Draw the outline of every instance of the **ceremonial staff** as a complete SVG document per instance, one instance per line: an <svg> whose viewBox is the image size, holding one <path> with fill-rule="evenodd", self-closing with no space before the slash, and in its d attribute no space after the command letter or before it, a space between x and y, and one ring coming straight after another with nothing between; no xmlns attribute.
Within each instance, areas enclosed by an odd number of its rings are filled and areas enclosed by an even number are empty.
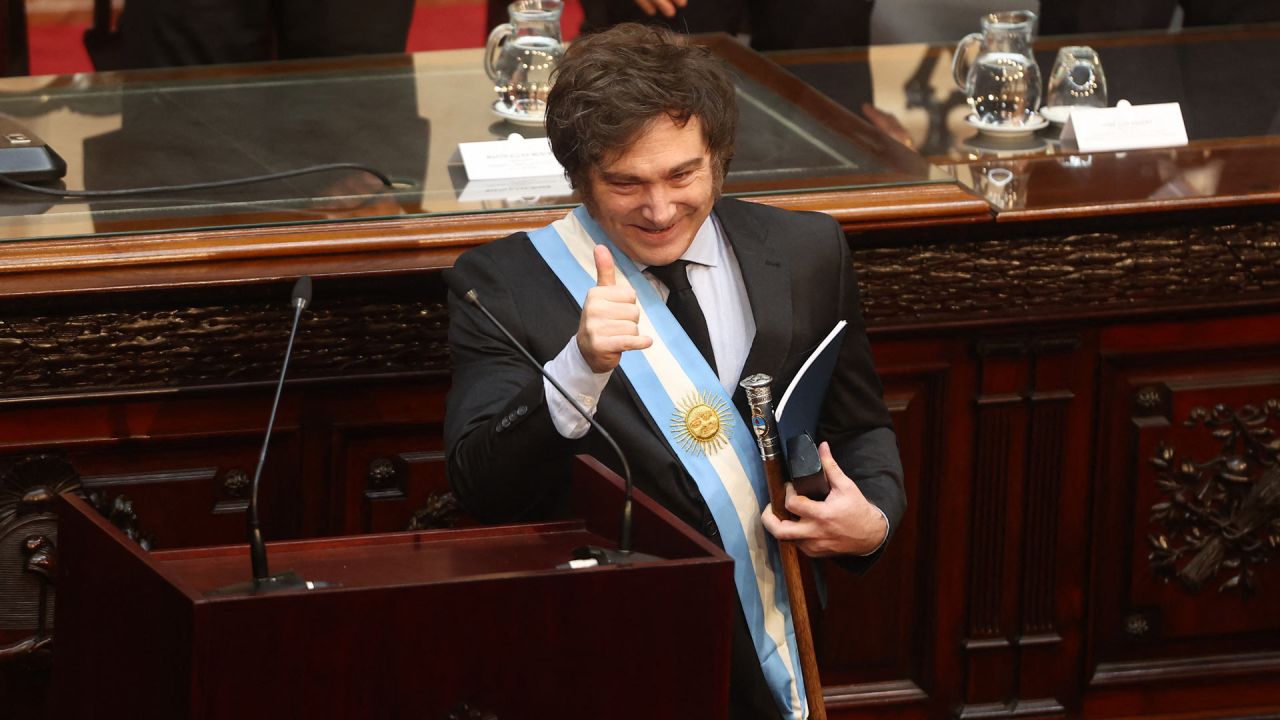
<svg viewBox="0 0 1280 720"><path fill-rule="evenodd" d="M755 374L741 381L751 410L751 422L765 468L771 508L778 519L794 520L795 516L785 509L785 486L786 478L782 460L781 443L777 432L771 388L772 378L766 374ZM778 541L780 560L787 588L810 719L826 720L825 708L796 546L793 541Z"/></svg>

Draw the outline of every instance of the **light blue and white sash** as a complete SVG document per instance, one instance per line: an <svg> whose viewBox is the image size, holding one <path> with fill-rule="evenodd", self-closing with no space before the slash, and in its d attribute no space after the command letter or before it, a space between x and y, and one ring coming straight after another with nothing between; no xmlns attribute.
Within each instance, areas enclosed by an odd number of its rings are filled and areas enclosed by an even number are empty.
<svg viewBox="0 0 1280 720"><path fill-rule="evenodd" d="M745 424L712 369L667 308L660 295L581 206L561 220L529 234L534 247L581 306L597 281L593 253L595 244L603 244L611 250L618 272L618 284L634 288L641 308L639 332L655 339L650 349L623 352L620 367L640 397L646 409L696 483L715 520L726 552L733 558L735 583L764 675L784 717L796 719L808 717L791 614L776 542L759 520L768 498L763 465L750 427Z"/></svg>

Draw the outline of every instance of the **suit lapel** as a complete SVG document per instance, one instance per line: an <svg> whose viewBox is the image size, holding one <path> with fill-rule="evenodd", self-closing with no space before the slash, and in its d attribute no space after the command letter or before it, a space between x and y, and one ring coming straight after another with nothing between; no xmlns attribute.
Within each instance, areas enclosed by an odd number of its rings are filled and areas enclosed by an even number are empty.
<svg viewBox="0 0 1280 720"><path fill-rule="evenodd" d="M776 378L790 348L792 311L790 272L784 254L778 246L780 238L769 238L767 231L753 216L751 204L731 199L722 199L714 207L722 227L737 257L756 327L756 333L742 371L742 377L757 373L768 373ZM735 404L745 408L743 392L740 388L734 393Z"/></svg>
<svg viewBox="0 0 1280 720"><path fill-rule="evenodd" d="M762 372L777 377L790 349L792 330L792 309L790 269L775 239L771 242L767 232L753 215L751 204L733 199L722 199L715 204L715 211L739 264L756 328L756 332L740 377ZM639 415L668 451L672 460L679 464L678 456L665 440L662 431L645 409L642 401L624 372L616 372L611 382L619 382ZM737 388L733 395L734 403L744 419L750 416L743 389ZM576 301L569 297L577 311Z"/></svg>

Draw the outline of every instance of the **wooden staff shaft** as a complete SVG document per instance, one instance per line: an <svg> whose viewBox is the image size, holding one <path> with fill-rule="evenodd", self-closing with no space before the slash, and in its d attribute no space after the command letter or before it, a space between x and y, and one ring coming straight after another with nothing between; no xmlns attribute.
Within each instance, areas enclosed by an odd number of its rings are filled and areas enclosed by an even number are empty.
<svg viewBox="0 0 1280 720"><path fill-rule="evenodd" d="M789 599L809 714L811 720L826 720L825 707L797 550L793 541L779 541L779 555ZM764 464L771 508L777 518L793 521L796 517L785 509L785 488L786 476L774 416L770 386L773 379L766 375L754 375L742 381L752 410L752 422Z"/></svg>
<svg viewBox="0 0 1280 720"><path fill-rule="evenodd" d="M797 549L793 541L779 541L780 560L787 586L801 667L811 719L826 720L825 707L809 616ZM785 479L781 457L764 461L772 509L777 518L787 520L795 520L795 516L785 509Z"/></svg>

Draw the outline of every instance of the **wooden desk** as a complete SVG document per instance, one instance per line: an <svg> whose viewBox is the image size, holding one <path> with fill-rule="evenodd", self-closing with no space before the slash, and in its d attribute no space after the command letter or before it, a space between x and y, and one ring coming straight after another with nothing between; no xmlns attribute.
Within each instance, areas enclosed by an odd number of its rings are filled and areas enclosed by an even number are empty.
<svg viewBox="0 0 1280 720"><path fill-rule="evenodd" d="M575 521L305 540L270 544L273 565L293 571L318 587L269 593L215 592L244 582L249 565L244 545L145 552L74 494L60 496L60 588L55 717L91 719L121 717L162 720L313 718L430 718L486 716L531 718L602 717L636 720L686 715L714 720L727 717L730 634L733 612L732 559L643 495L636 495L636 548L654 554L638 564L577 570L562 567L580 546L615 546L623 481L595 464L574 464ZM680 652L699 659L695 668L669 661ZM100 621L103 607L112 608L111 622Z"/></svg>
<svg viewBox="0 0 1280 720"><path fill-rule="evenodd" d="M1026 205L991 204L966 188L1003 158L968 158L943 145L921 158L898 148L840 105L861 74L876 78L875 103L892 111L884 75L905 80L938 49L873 48L833 54L763 58L718 41L754 104L783 112L749 122L726 190L782 206L831 212L847 227L860 274L864 310L902 450L911 510L878 568L862 579L828 568L829 603L814 625L832 717L1199 716L1245 708L1280 709L1280 563L1259 566L1234 539L1199 591L1185 587L1188 532L1222 538L1223 526L1160 514L1178 491L1156 461L1247 459L1245 481L1211 484L1214 497L1235 502L1258 483L1266 452L1212 435L1231 416L1280 430L1269 400L1280 397L1280 230L1270 135L1196 136L1191 149L1094 156L1089 167L1115 182L1064 182L1060 154L1028 158ZM323 185L292 185L285 194L222 197L155 207L71 204L59 218L36 210L0 224L0 343L0 444L7 455L54 449L69 456L89 489L128 496L158 548L240 541L245 473L251 471L288 325L288 287L298 272L317 276L316 300L300 339L263 488L268 536L281 539L402 529L415 509L432 522L449 522L440 430L448 381L444 289L437 272L467 247L559 216L566 198L467 204L449 158L457 141L498 137L510 128L490 126L475 52L265 67L245 74L161 73L97 76L41 88L0 85L0 110L40 120L36 131L54 141L71 120L84 124L63 154L74 168L68 184L152 181L140 168L274 169L339 144L320 122L291 155L270 127L286 85L352 88L351 73L367 73L375 89L351 90L349 106L297 97L291 118L351 106L376 130L358 144L398 174L425 180L411 192L346 191L339 202ZM128 106L193 95L204 91L211 111L181 126L210 143L174 156L162 131L122 139ZM1124 75L1110 53L1219 43L1276 42L1273 28L1215 35L1141 36L1097 42L1119 98ZM1200 195L1153 198L1149 172L1199 166L1206 154L1240 171ZM265 99L238 134L205 128L218 96L255 85ZM803 168L784 164L816 147L849 147ZM1173 562L1152 563L1149 535L1183 551ZM1254 591L1216 591L1247 566ZM829 61L839 72L825 82L805 73ZM100 151L113 158L100 173L83 160ZM936 77L927 97L947 98L949 88ZM138 148L171 164L139 163ZM392 87L412 85L412 104ZM798 152L771 153L777 141Z"/></svg>
<svg viewBox="0 0 1280 720"><path fill-rule="evenodd" d="M458 142L500 139L517 130L531 137L544 133L497 120L488 109L495 99L476 50L355 59L108 74L0 86L0 109L25 121L69 160L68 187L107 189L229 178L341 160L372 165L407 183L389 190L360 173L330 174L235 190L164 197L56 203L0 190L11 211L0 217L0 241L24 241L6 245L2 269L9 292L47 293L128 286L131 282L168 285L215 281L251 281L308 272L322 276L441 268L469 246L558 219L576 199L566 194L473 198L456 152ZM725 192L786 206L830 212L851 228L989 220L989 208L948 177L725 37L708 39L737 67L742 110L740 140Z"/></svg>
<svg viewBox="0 0 1280 720"><path fill-rule="evenodd" d="M993 204L994 224L942 233L871 232L851 236L876 355L899 434L913 509L884 560L905 577L872 576L842 588L828 611L822 668L841 705L923 717L1114 716L1202 717L1280 704L1280 571L1247 548L1255 542L1275 561L1278 525L1237 536L1227 524L1277 458L1242 439L1237 427L1280 431L1280 321L1280 143L1280 26L1189 33L1047 39L1036 46L1045 72L1063 44L1091 44L1102 58L1112 99L1181 102L1192 144L1184 148L1080 156L1039 135L1026 148L988 147L963 120L967 107L950 77L950 48L919 45L773 54L769 57L853 112L868 102L897 119L923 154ZM1016 177L1007 192L992 193L984 179L996 167ZM1233 488L1211 470L1225 463L1250 469ZM869 639L864 618L877 618Z"/></svg>
<svg viewBox="0 0 1280 720"><path fill-rule="evenodd" d="M1087 38L1045 38L1036 44L1036 57L1046 78L1060 46L1087 43L1100 54L1112 103L1124 98L1135 104L1180 102L1191 143L1187 147L1120 153L1081 154L1061 147L1056 126L1017 140L984 137L964 121L970 110L951 77L952 46L904 45L852 49L771 53L769 57L850 111L862 115L864 102L888 115L886 127L896 122L913 147L993 203L1001 223L1277 203L1280 199L1280 84L1256 79L1280 76L1280 25L1263 25L1246 29L1205 28L1174 35L1155 33ZM1015 178L1002 193L988 187L985 174L996 167L1010 170Z"/></svg>

